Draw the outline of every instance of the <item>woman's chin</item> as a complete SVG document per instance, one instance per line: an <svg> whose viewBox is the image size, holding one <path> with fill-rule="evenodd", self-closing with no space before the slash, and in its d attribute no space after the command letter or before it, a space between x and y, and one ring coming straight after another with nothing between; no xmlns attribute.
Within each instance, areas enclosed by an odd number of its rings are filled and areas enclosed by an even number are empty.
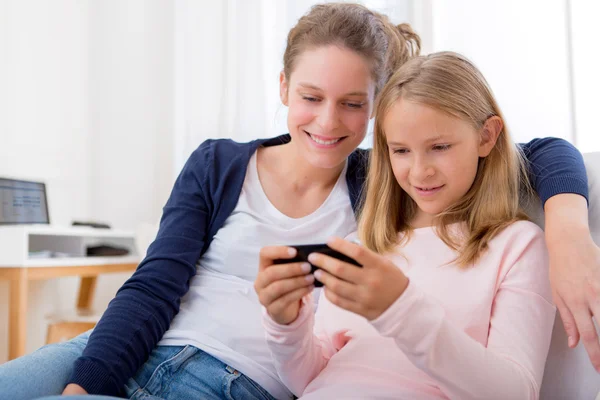
<svg viewBox="0 0 600 400"><path fill-rule="evenodd" d="M305 154L305 159L310 162L310 164L316 167L326 169L335 168L340 166L340 164L344 163L355 148L348 146L344 146L339 148L330 150L316 149L309 149Z"/></svg>

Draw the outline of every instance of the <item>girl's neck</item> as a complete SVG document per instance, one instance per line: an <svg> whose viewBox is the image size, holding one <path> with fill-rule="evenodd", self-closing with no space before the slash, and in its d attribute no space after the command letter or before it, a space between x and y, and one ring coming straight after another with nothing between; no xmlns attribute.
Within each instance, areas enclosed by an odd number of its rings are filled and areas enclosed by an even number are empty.
<svg viewBox="0 0 600 400"><path fill-rule="evenodd" d="M411 220L410 225L413 229L417 229L421 228L430 227L434 225L434 216L425 213L418 209L417 213L413 219Z"/></svg>

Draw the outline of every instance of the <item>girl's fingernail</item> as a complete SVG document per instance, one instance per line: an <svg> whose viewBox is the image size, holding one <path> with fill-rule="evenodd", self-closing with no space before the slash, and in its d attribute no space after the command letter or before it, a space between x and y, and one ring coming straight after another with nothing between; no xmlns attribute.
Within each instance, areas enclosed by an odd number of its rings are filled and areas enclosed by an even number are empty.
<svg viewBox="0 0 600 400"><path fill-rule="evenodd" d="M288 248L288 252L290 256L295 256L297 251L295 248L290 248L292 247Z"/></svg>
<svg viewBox="0 0 600 400"><path fill-rule="evenodd" d="M568 338L568 345L569 347L573 347L575 343L574 337L570 336Z"/></svg>
<svg viewBox="0 0 600 400"><path fill-rule="evenodd" d="M316 270L313 275L316 279L320 279L322 276L322 271L320 270Z"/></svg>
<svg viewBox="0 0 600 400"><path fill-rule="evenodd" d="M315 278L315 277L311 274L305 276L305 280L310 283L314 282Z"/></svg>
<svg viewBox="0 0 600 400"><path fill-rule="evenodd" d="M318 262L318 255L317 255L313 253L311 253L308 257L308 261L312 262L313 263Z"/></svg>
<svg viewBox="0 0 600 400"><path fill-rule="evenodd" d="M302 271L306 273L310 272L311 268L311 265L308 263L303 263L301 266Z"/></svg>

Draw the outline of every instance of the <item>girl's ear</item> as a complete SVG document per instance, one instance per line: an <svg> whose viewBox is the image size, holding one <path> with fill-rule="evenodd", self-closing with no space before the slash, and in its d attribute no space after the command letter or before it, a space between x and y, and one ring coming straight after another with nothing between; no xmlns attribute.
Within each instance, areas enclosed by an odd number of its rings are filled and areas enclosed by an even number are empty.
<svg viewBox="0 0 600 400"><path fill-rule="evenodd" d="M494 147L498 138L504 127L502 119L498 116L492 116L486 120L483 126L480 136L479 153L479 157L487 157Z"/></svg>
<svg viewBox="0 0 600 400"><path fill-rule="evenodd" d="M280 98L283 104L283 105L288 106L288 83L285 77L285 75L283 71L281 71L280 74Z"/></svg>

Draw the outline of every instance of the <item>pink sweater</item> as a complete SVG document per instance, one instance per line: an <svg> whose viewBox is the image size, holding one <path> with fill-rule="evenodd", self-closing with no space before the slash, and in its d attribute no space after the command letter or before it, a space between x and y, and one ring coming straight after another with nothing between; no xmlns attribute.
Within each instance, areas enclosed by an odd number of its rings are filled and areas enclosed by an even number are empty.
<svg viewBox="0 0 600 400"><path fill-rule="evenodd" d="M448 264L456 255L439 239L432 228L422 228L415 231L410 242L390 257L410 279L409 287L396 302L373 322L334 306L322 293L316 314L310 296L304 299L299 318L286 327L278 324L263 312L269 347L282 380L292 392L304 399L474 399L538 399L555 315L548 276L548 258L542 231L531 222L516 222L491 241L489 248L474 267L465 270ZM343 346L344 330L351 339Z"/></svg>

